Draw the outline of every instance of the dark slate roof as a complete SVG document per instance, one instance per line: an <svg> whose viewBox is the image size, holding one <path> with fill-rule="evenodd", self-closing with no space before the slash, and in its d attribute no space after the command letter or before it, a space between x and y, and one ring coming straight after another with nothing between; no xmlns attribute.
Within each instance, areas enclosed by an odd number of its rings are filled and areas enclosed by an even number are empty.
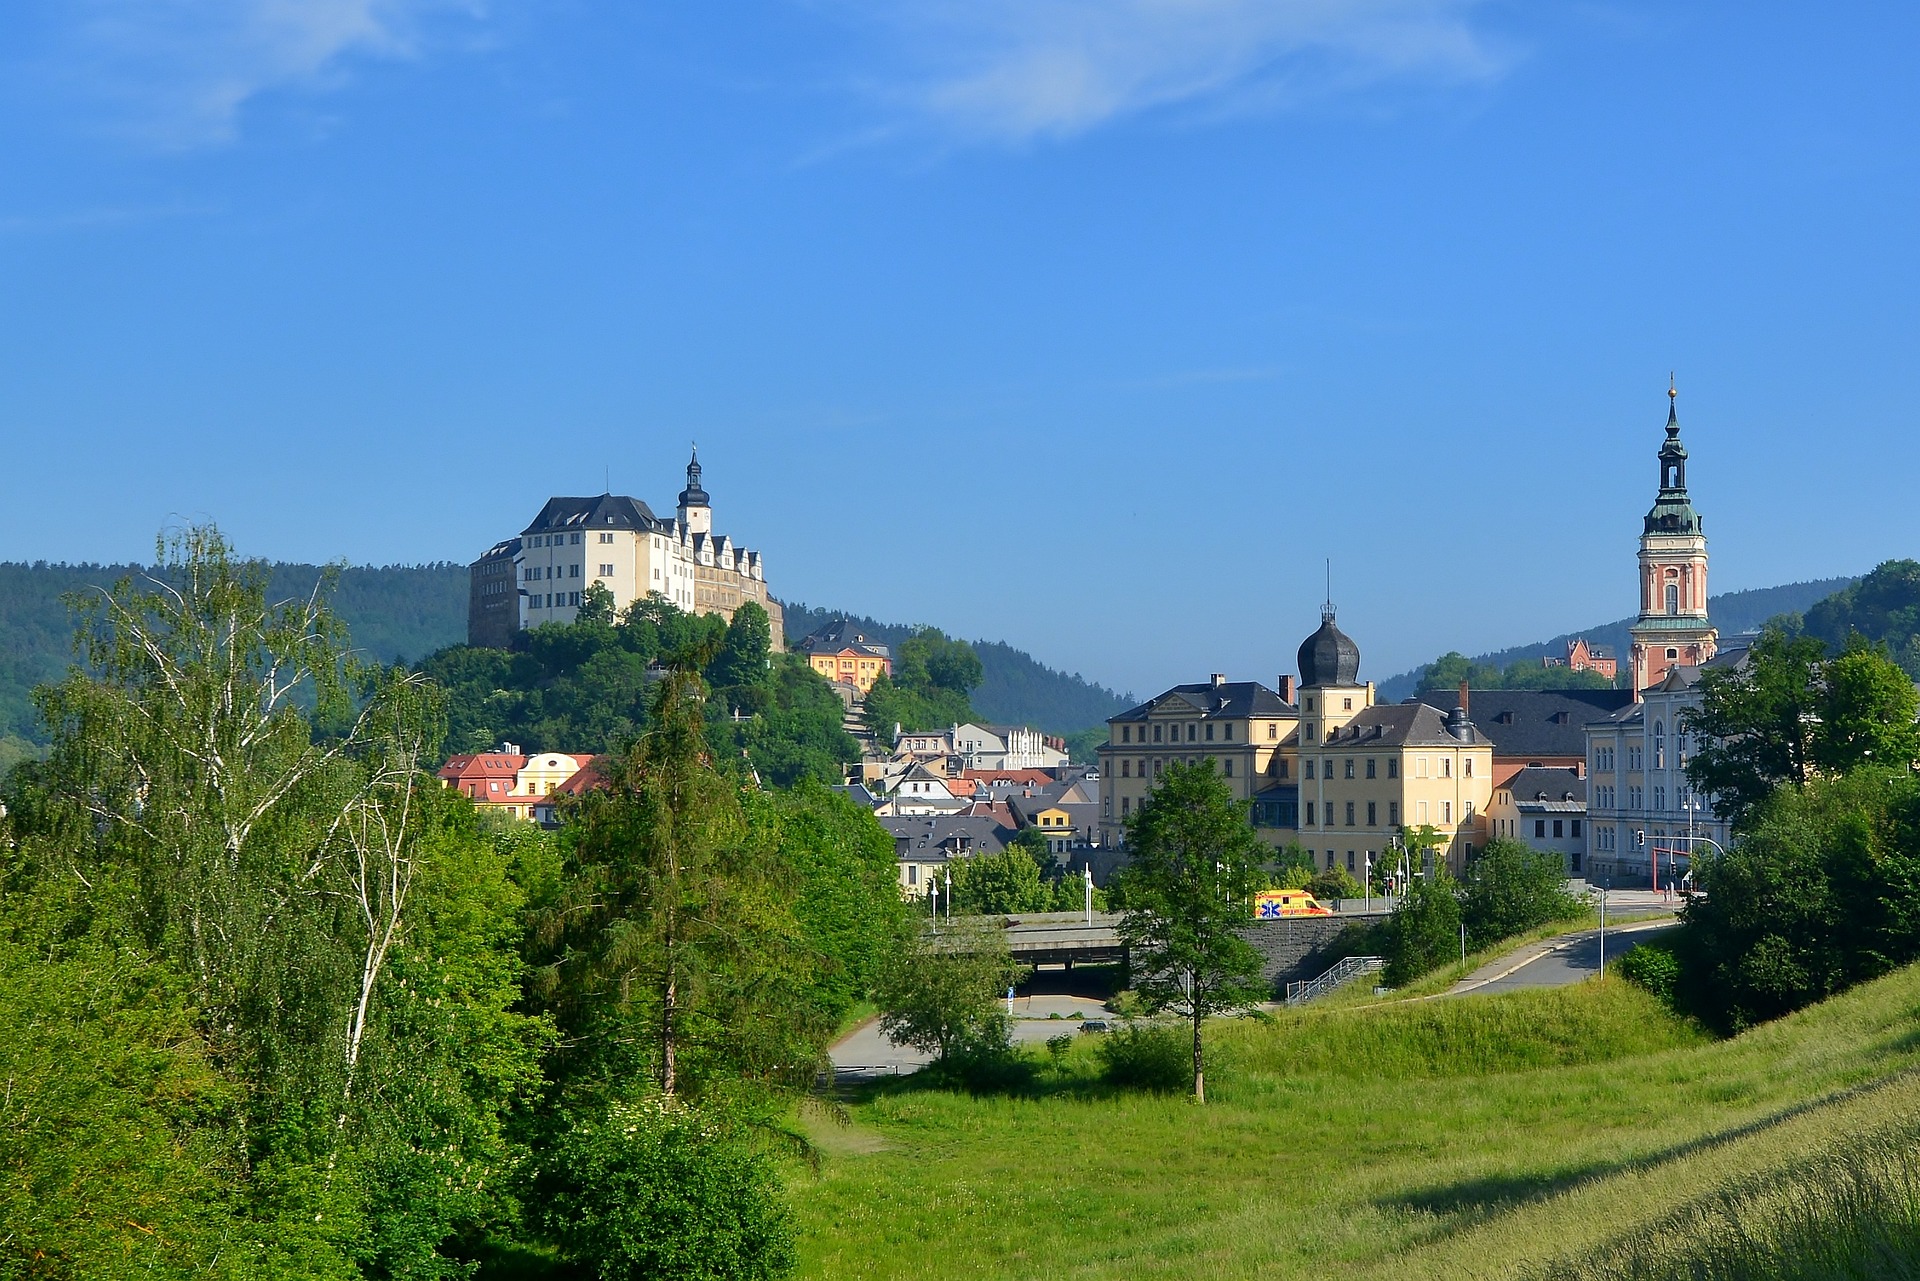
<svg viewBox="0 0 1920 1281"><path fill-rule="evenodd" d="M476 561L475 565L490 561L503 560L509 560L521 550L521 542L520 538L514 538L496 544L490 548Z"/></svg>
<svg viewBox="0 0 1920 1281"><path fill-rule="evenodd" d="M931 858L941 854L941 847L957 835L969 839L970 852L991 854L1002 851L1014 833L988 816L947 815L926 817L901 816L883 817L879 820L895 838L897 858Z"/></svg>
<svg viewBox="0 0 1920 1281"><path fill-rule="evenodd" d="M605 494L592 497L551 497L535 519L523 532L523 536L562 530L604 529L624 529L650 532L665 529L668 525L654 516L647 504L627 496Z"/></svg>
<svg viewBox="0 0 1920 1281"><path fill-rule="evenodd" d="M1572 770L1545 768L1529 768L1520 770L1502 788L1510 792L1516 805L1522 808L1542 804L1558 806L1571 804L1584 808L1587 797L1587 782Z"/></svg>
<svg viewBox="0 0 1920 1281"><path fill-rule="evenodd" d="M1329 605L1323 612L1323 620L1319 629L1302 643L1296 655L1301 688L1322 686L1352 686L1358 683L1360 652L1356 643L1336 626L1332 609Z"/></svg>
<svg viewBox="0 0 1920 1281"><path fill-rule="evenodd" d="M1600 714L1614 712L1633 703L1632 690L1527 691L1523 690L1470 690L1469 705L1473 723L1493 745L1497 756L1532 758L1551 756L1583 757L1586 751L1583 728ZM1458 705L1457 690L1438 690L1419 693L1417 701L1445 712Z"/></svg>
<svg viewBox="0 0 1920 1281"><path fill-rule="evenodd" d="M1149 701L1109 719L1109 723L1146 720L1153 709L1169 698L1177 697L1196 708L1205 716L1230 718L1261 717L1297 717L1297 707L1282 700L1277 693L1257 682L1226 682L1218 685L1210 682L1178 685L1167 690Z"/></svg>
<svg viewBox="0 0 1920 1281"><path fill-rule="evenodd" d="M1302 748L1303 752L1363 749L1372 746L1456 746L1490 742L1471 721L1466 725L1470 736L1464 740L1450 733L1448 725L1449 716L1426 704L1411 702L1376 706L1362 710L1344 726L1331 734L1316 748Z"/></svg>
<svg viewBox="0 0 1920 1281"><path fill-rule="evenodd" d="M801 653L837 653L849 650L884 659L891 659L889 646L871 641L854 629L850 621L844 617L828 623L807 636L793 647Z"/></svg>

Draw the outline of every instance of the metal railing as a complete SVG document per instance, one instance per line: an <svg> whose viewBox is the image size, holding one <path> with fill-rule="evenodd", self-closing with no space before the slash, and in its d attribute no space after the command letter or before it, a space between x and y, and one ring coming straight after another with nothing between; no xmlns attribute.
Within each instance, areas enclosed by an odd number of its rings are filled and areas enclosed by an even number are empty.
<svg viewBox="0 0 1920 1281"><path fill-rule="evenodd" d="M1359 976L1378 972L1384 968L1386 962L1380 956L1347 957L1315 979L1287 983L1285 1002L1288 1007L1300 1005L1326 993Z"/></svg>

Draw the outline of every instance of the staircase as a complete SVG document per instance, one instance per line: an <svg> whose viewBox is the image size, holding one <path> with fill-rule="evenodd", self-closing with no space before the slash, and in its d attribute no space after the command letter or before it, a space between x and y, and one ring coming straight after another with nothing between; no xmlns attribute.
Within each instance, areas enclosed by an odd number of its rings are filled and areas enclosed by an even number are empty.
<svg viewBox="0 0 1920 1281"><path fill-rule="evenodd" d="M1304 1004L1362 975L1376 973L1384 968L1385 963L1382 957L1347 957L1315 979L1287 984L1285 1002L1289 1008Z"/></svg>

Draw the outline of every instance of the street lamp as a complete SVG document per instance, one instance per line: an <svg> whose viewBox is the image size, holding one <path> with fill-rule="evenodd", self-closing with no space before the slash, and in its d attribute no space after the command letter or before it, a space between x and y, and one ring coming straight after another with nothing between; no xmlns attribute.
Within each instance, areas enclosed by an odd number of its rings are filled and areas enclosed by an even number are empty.
<svg viewBox="0 0 1920 1281"><path fill-rule="evenodd" d="M931 931L937 937L939 921L939 909L940 883L938 877L929 880L929 896L931 908Z"/></svg>

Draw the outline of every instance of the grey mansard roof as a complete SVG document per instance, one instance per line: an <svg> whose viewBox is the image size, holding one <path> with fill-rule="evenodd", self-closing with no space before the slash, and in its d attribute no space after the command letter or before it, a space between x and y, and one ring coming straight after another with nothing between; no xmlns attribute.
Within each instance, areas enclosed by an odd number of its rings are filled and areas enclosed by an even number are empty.
<svg viewBox="0 0 1920 1281"><path fill-rule="evenodd" d="M605 494L592 497L551 497L533 521L523 532L523 536L561 531L618 529L652 532L667 528L669 524L655 516L645 502L627 496Z"/></svg>
<svg viewBox="0 0 1920 1281"><path fill-rule="evenodd" d="M1570 769L1529 768L1518 772L1500 789L1509 791L1516 806L1525 811L1585 811L1587 798L1587 782Z"/></svg>
<svg viewBox="0 0 1920 1281"><path fill-rule="evenodd" d="M1633 703L1632 690L1527 691L1523 690L1470 690L1470 716L1500 757L1585 756L1584 726L1603 714L1612 713ZM1445 713L1458 705L1458 691L1444 689L1421 692L1415 700Z"/></svg>
<svg viewBox="0 0 1920 1281"><path fill-rule="evenodd" d="M1147 720L1152 711L1166 701L1176 697L1193 706L1205 716L1233 719L1252 717L1294 718L1298 716L1295 706L1287 703L1274 691L1257 682L1226 682L1218 685L1209 682L1177 685L1148 701L1109 719L1110 723Z"/></svg>
<svg viewBox="0 0 1920 1281"><path fill-rule="evenodd" d="M1448 715L1424 703L1403 703L1374 706L1363 710L1318 745L1301 745L1302 754L1374 747L1462 746L1489 743L1489 737L1478 732L1478 725L1467 723L1468 738L1455 737L1448 728Z"/></svg>

